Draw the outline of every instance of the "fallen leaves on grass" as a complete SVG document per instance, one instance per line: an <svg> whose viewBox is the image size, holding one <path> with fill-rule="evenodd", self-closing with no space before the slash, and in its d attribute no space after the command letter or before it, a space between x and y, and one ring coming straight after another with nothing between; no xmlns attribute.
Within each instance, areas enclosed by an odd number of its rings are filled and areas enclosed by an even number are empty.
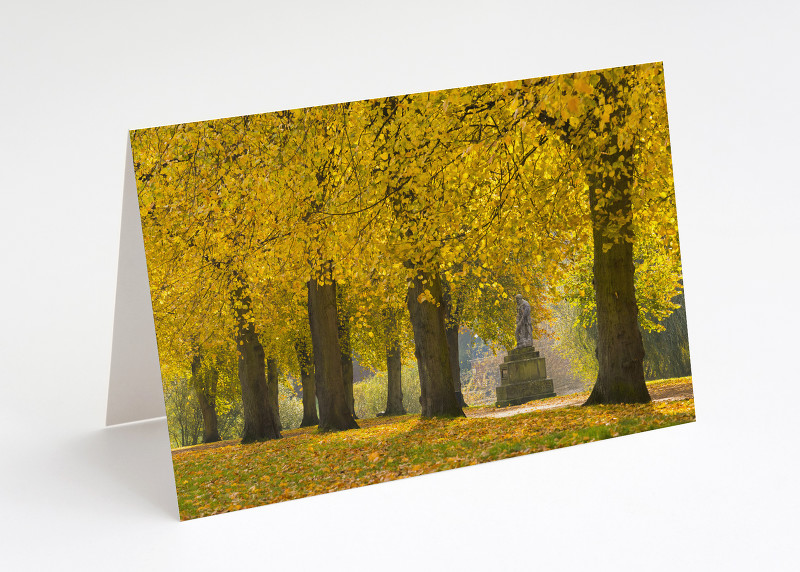
<svg viewBox="0 0 800 572"><path fill-rule="evenodd" d="M318 434L314 428L285 431L283 439L245 445L230 442L214 448L178 450L173 456L181 519L188 519L450 469L694 421L694 402L690 399L638 405L618 405L564 408L534 412L503 418L469 418L425 420L415 416L359 420L361 429L335 433Z"/></svg>

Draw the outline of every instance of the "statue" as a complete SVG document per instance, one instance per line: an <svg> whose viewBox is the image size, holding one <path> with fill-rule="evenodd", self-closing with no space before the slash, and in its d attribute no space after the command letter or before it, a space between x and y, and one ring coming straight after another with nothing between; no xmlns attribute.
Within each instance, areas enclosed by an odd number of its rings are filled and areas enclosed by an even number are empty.
<svg viewBox="0 0 800 572"><path fill-rule="evenodd" d="M552 379L547 377L545 358L540 356L533 346L533 331L530 305L519 293L516 297L517 314L515 335L517 346L509 351L500 365L500 383L495 389L497 398L496 406L503 407L525 403L530 401L548 398L556 395Z"/></svg>
<svg viewBox="0 0 800 572"><path fill-rule="evenodd" d="M530 305L520 294L516 294L516 299L517 311L515 336L517 344L516 348L528 347L532 347L533 343Z"/></svg>

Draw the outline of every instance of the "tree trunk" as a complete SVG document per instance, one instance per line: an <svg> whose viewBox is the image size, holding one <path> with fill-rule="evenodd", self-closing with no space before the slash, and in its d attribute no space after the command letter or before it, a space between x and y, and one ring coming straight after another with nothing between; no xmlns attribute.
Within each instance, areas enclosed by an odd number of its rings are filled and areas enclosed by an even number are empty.
<svg viewBox="0 0 800 572"><path fill-rule="evenodd" d="M198 389L197 394L200 405L203 418L203 443L212 443L220 440L220 436L218 430L218 422L215 407L215 398Z"/></svg>
<svg viewBox="0 0 800 572"><path fill-rule="evenodd" d="M238 302L235 306L237 321L238 373L241 389L244 424L242 444L260 440L280 438L279 420L275 415L270 403L265 370L265 357L263 348L255 331L254 324L245 317L250 308L250 298L240 290L235 294Z"/></svg>
<svg viewBox="0 0 800 572"><path fill-rule="evenodd" d="M273 415L277 422L279 430L283 429L280 419L278 392L279 377L278 373L277 362L274 358L270 357L267 360L267 387L269 403L273 413Z"/></svg>
<svg viewBox="0 0 800 572"><path fill-rule="evenodd" d="M335 283L331 282L322 285L313 279L308 282L309 316L312 338L312 349L314 361L316 389L319 406L319 430L324 431L334 431L358 428L348 405L342 373L341 350L339 345Z"/></svg>
<svg viewBox="0 0 800 572"><path fill-rule="evenodd" d="M458 339L460 325L461 309L457 300L454 299L449 284L442 278L445 315L445 326L449 352L451 371L453 378L453 387L457 402L462 407L466 406L462 392L460 370L459 346Z"/></svg>
<svg viewBox="0 0 800 572"><path fill-rule="evenodd" d="M353 364L349 315L343 308L342 293L342 289L337 287L337 320L338 334L341 353L341 362L342 374L347 402L352 416L357 419L354 408L354 396L353 392L354 372Z"/></svg>
<svg viewBox="0 0 800 572"><path fill-rule="evenodd" d="M202 356L198 351L193 358L191 366L191 372L193 380L193 385L200 405L203 422L203 443L209 443L219 441L220 437L218 430L218 421L215 406L216 387L218 380L218 372L214 369L207 372L201 372L200 368L202 361Z"/></svg>
<svg viewBox="0 0 800 572"><path fill-rule="evenodd" d="M316 396L313 367L308 351L306 340L303 338L298 338L295 343L295 347L300 368L300 374L303 397L303 418L300 427L317 426L319 421L317 413Z"/></svg>
<svg viewBox="0 0 800 572"><path fill-rule="evenodd" d="M596 383L585 405L620 403L647 403L650 398L644 379L643 363L644 349L638 322L638 309L634 288L634 277L631 187L633 180L633 149L619 149L617 137L611 137L607 148L598 145L593 156L585 158L588 182L594 246L594 281L596 298L598 339L596 352L599 368ZM603 80L596 88L608 100L621 96L616 87ZM619 107L615 114L626 114L627 107ZM617 116L612 116L614 120L610 125L617 123Z"/></svg>
<svg viewBox="0 0 800 572"><path fill-rule="evenodd" d="M405 415L406 411L403 404L402 383L402 363L396 317L393 310L387 310L386 315L385 337L387 341L387 404L383 415Z"/></svg>
<svg viewBox="0 0 800 572"><path fill-rule="evenodd" d="M450 362L449 350L446 336L441 282L437 273L418 273L412 282L408 292L407 303L414 332L415 349L421 385L422 417L463 417L464 414L453 390L453 378ZM427 289L434 301L419 299Z"/></svg>

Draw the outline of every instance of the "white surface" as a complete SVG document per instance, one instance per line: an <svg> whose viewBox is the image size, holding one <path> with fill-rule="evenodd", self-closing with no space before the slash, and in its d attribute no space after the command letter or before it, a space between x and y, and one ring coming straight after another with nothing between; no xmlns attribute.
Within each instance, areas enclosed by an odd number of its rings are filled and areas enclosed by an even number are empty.
<svg viewBox="0 0 800 572"><path fill-rule="evenodd" d="M798 374L795 365L798 313L795 301L798 191L797 8L793 3L605 2L427 2L246 3L150 2L61 4L5 3L0 20L0 167L3 318L0 322L0 418L4 428L0 463L0 568L7 570L230 570L247 562L270 570L341 569L465 569L625 570L788 569L796 559ZM419 478L181 523L177 519L165 424L161 421L104 429L127 129L658 60L665 62L698 421L690 425Z"/></svg>
<svg viewBox="0 0 800 572"><path fill-rule="evenodd" d="M135 176L130 141L126 138L124 186L122 204L120 243L115 303L106 425L114 425L166 416L154 321L137 193Z"/></svg>

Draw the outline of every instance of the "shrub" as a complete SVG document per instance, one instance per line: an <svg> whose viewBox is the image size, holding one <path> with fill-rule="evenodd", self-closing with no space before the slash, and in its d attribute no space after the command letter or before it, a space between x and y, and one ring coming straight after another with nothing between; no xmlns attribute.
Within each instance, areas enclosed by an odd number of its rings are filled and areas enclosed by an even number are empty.
<svg viewBox="0 0 800 572"><path fill-rule="evenodd" d="M379 372L374 375L360 382L355 383L353 389L356 415L360 418L375 418L379 412L383 412L386 408L387 400L387 387L388 381L386 372ZM403 396L403 403L407 413L419 414L421 410L419 399L421 393L418 370L415 361L411 363L403 365L401 381Z"/></svg>
<svg viewBox="0 0 800 572"><path fill-rule="evenodd" d="M303 416L303 403L301 398L297 396L293 388L287 383L279 383L278 390L279 412L282 430L287 430L297 428L300 426Z"/></svg>

